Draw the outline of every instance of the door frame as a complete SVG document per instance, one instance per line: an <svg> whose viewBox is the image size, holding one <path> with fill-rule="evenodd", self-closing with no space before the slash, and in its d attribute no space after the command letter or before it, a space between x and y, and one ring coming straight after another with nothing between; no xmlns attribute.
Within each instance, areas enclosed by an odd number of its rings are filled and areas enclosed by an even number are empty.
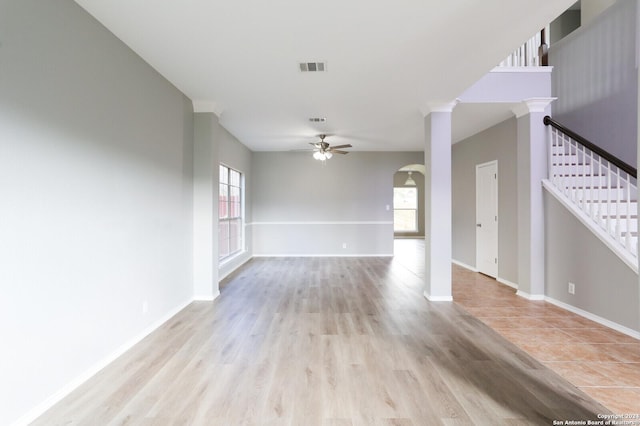
<svg viewBox="0 0 640 426"><path fill-rule="evenodd" d="M495 224L496 222L495 237L496 242L495 244L496 248L495 259L496 259L495 276L479 270L478 253L478 249L477 228L476 231L476 242L475 246L476 256L476 268L480 272L498 279L499 263L499 189L498 178L499 174L498 163L498 159L478 164L476 164L475 169L475 224L478 225L478 207L480 199L478 188L478 172L480 168L492 165L495 165L495 207L496 217Z"/></svg>

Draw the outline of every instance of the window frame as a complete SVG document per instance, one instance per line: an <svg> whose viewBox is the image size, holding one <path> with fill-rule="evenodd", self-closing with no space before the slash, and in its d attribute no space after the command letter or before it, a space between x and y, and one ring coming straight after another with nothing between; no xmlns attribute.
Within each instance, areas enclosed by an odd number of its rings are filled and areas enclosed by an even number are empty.
<svg viewBox="0 0 640 426"><path fill-rule="evenodd" d="M394 218L393 225L394 223L394 232L399 234L404 233L414 233L419 232L419 195L417 187L403 186L394 186L394 200L393 204ZM400 230L396 229L396 222L395 217L396 211L414 211L414 229L404 229ZM396 201L396 190L412 190L412 192L415 192L415 208L398 208Z"/></svg>
<svg viewBox="0 0 640 426"><path fill-rule="evenodd" d="M218 202L218 261L223 262L235 256L244 250L244 176L242 172L223 163L219 163ZM237 237L237 244L232 252L232 231L234 222L237 223L238 229L234 237ZM220 230L226 225L226 233L224 234ZM237 174L237 186L235 181L236 179L232 177L234 173ZM226 179L224 175L223 169L226 170ZM223 242L222 235L226 235ZM224 245L226 245L226 250L223 250ZM238 193L232 195L232 192Z"/></svg>

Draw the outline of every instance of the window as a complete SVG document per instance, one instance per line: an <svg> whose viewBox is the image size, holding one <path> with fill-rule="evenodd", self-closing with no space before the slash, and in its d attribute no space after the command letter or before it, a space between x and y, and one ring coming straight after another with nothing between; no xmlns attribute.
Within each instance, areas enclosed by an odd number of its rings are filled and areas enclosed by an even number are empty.
<svg viewBox="0 0 640 426"><path fill-rule="evenodd" d="M242 198L241 173L223 165L219 165L219 171L220 175L219 182L219 228L218 232L219 260L224 259L242 250L243 245L242 236L243 232L242 205Z"/></svg>
<svg viewBox="0 0 640 426"><path fill-rule="evenodd" d="M394 187L394 232L418 232L418 216L417 212L418 202L417 188L413 187Z"/></svg>

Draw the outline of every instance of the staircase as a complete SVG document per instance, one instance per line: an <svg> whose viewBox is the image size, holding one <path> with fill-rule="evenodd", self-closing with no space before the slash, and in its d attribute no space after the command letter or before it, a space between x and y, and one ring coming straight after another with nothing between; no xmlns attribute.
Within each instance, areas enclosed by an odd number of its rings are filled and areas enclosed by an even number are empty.
<svg viewBox="0 0 640 426"><path fill-rule="evenodd" d="M542 183L552 193L624 261L638 273L638 213L637 190L637 173L636 169L593 144L547 116L544 121L550 128L550 134L548 150L548 179Z"/></svg>

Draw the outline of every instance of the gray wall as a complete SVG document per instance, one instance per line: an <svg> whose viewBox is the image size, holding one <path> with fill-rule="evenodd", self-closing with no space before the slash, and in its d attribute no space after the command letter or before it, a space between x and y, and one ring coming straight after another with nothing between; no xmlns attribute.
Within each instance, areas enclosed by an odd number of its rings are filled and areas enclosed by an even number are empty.
<svg viewBox="0 0 640 426"><path fill-rule="evenodd" d="M547 296L594 314L634 330L640 331L640 299L638 281L638 276L588 229L551 195L545 191L546 287L545 292ZM576 284L575 296L567 293L568 281Z"/></svg>
<svg viewBox="0 0 640 426"><path fill-rule="evenodd" d="M252 215L253 255L389 255L393 253L393 219L392 202L394 173L404 165L424 163L424 155L420 152L352 152L345 156L337 156L323 163L313 159L310 153L282 152L253 152L252 157L252 175L250 181L252 189Z"/></svg>
<svg viewBox="0 0 640 426"><path fill-rule="evenodd" d="M550 40L547 44L552 45L556 43L581 26L581 10L568 10L550 23Z"/></svg>
<svg viewBox="0 0 640 426"><path fill-rule="evenodd" d="M581 20L583 25L587 25L591 22L610 7L615 4L617 0L582 0L581 3ZM624 1L634 1L632 0L621 0Z"/></svg>
<svg viewBox="0 0 640 426"><path fill-rule="evenodd" d="M234 257L220 264L219 269L219 279L222 279L243 263L250 259L252 252L252 229L247 224L252 222L252 193L251 178L252 168L251 161L252 155L251 151L242 144L232 135L222 127L219 134L219 145L218 149L220 162L241 172L244 178L244 190L245 236L244 253Z"/></svg>
<svg viewBox="0 0 640 426"><path fill-rule="evenodd" d="M194 213L193 236L193 250L194 300L212 300L219 295L218 276L218 235L219 163L219 141L222 130L217 115L212 112L199 111L194 114L194 160L193 183L193 209Z"/></svg>
<svg viewBox="0 0 640 426"><path fill-rule="evenodd" d="M637 55L636 36L636 1L617 1L588 25L583 26L550 48L550 64L554 66L553 77L553 92L558 99L553 105L554 117L568 127L632 165L636 165L638 84L636 66Z"/></svg>
<svg viewBox="0 0 640 426"><path fill-rule="evenodd" d="M452 160L453 259L474 267L476 262L475 217L476 206L475 181L476 165L495 160L498 161L499 240L498 245L499 265L498 278L517 284L518 272L517 267L518 261L517 238L518 234L517 219L516 130L516 121L514 117L453 145Z"/></svg>
<svg viewBox="0 0 640 426"><path fill-rule="evenodd" d="M413 172L412 177L416 184L418 196L418 232L402 232L394 233L396 237L425 237L425 204L424 200L425 194L425 178L423 174L419 172ZM409 173L402 171L404 172L398 172L394 174L394 181L393 183L394 187L404 187Z"/></svg>
<svg viewBox="0 0 640 426"><path fill-rule="evenodd" d="M550 61L553 68L554 95L559 98L553 105L554 117L564 124L632 165L637 165L638 86L636 33L637 1L618 1L588 23L583 19L582 26L550 49ZM545 192L546 276L545 295L635 330L640 330L640 299L637 275L550 195ZM576 295L569 295L566 288L569 281L576 283ZM614 2L599 2L604 7Z"/></svg>
<svg viewBox="0 0 640 426"><path fill-rule="evenodd" d="M190 101L71 0L0 0L0 241L0 323L3 349L0 353L0 424L9 424L82 375L87 373L192 299L192 209L193 115Z"/></svg>

